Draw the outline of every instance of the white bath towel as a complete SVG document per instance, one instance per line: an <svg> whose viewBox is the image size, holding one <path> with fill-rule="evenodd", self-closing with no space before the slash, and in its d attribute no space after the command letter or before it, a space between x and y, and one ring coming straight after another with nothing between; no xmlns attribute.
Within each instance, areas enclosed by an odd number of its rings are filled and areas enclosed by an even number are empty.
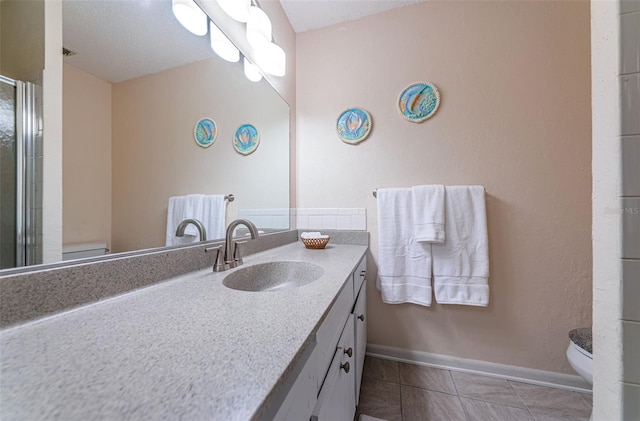
<svg viewBox="0 0 640 421"><path fill-rule="evenodd" d="M165 246L170 246L194 243L200 240L197 228L192 224L187 225L183 238L175 236L176 230L181 221L188 219L196 219L202 223L205 228L206 234L208 240L224 238L225 232L225 217L226 209L224 195L213 195L192 194L184 196L169 197L167 217L166 238Z"/></svg>
<svg viewBox="0 0 640 421"><path fill-rule="evenodd" d="M420 242L437 243L444 243L445 239L445 189L443 185L423 185L411 187L412 197L412 210L414 221L414 234L416 241Z"/></svg>
<svg viewBox="0 0 640 421"><path fill-rule="evenodd" d="M489 270L488 242L484 188L480 186L452 186L446 188L445 198L446 216L446 240L444 244L432 244L434 289L436 301L442 304L459 304L477 306L487 306L489 301L489 288L488 284Z"/></svg>
<svg viewBox="0 0 640 421"><path fill-rule="evenodd" d="M377 189L379 250L378 273L376 285L381 292L383 302L391 304L406 303L414 303L430 307L432 298L431 277L431 244L417 242L415 236L411 188L400 188L398 189Z"/></svg>

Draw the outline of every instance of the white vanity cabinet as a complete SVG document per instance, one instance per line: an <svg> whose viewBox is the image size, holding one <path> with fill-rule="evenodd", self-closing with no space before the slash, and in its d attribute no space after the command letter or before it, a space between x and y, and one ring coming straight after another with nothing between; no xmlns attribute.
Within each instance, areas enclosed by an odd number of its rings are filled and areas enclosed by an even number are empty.
<svg viewBox="0 0 640 421"><path fill-rule="evenodd" d="M338 341L331 348L334 352L330 365L321 387L317 403L312 416L312 421L337 421L342 420L349 421L353 419L359 398L360 384L366 346L366 317L366 295L362 291L366 289L365 279L366 257L363 257L349 279L332 310L331 316L335 309L341 308L335 320L341 333ZM336 324L326 325L331 320L327 318L318 332L317 338L319 346L325 338L324 330L335 332ZM351 297L348 306L344 306L341 301L342 296ZM321 370L326 364L320 364ZM322 370L318 378L322 378ZM360 316L362 320L356 318Z"/></svg>
<svg viewBox="0 0 640 421"><path fill-rule="evenodd" d="M288 381L288 391L274 417L270 417L268 413L263 418L276 420L353 421L358 400L366 347L366 288L365 277L366 257L363 257L354 271L350 274L321 325L316 332L315 341L306 351L307 357L303 357L295 370L296 377Z"/></svg>

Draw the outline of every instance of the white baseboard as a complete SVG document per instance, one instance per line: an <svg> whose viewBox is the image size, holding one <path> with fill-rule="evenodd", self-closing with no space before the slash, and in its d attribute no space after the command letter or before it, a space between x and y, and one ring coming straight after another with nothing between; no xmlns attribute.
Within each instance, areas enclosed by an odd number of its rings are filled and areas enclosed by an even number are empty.
<svg viewBox="0 0 640 421"><path fill-rule="evenodd" d="M579 376L515 366L476 360L466 359L450 356L403 349L381 345L367 344L366 355L396 361L438 368L471 373L492 377L545 386L586 393L591 393L591 386Z"/></svg>

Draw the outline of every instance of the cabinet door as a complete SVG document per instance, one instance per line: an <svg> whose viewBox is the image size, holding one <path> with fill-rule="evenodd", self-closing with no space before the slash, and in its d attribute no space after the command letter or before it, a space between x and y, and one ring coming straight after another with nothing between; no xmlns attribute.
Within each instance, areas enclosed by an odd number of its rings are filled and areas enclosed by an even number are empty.
<svg viewBox="0 0 640 421"><path fill-rule="evenodd" d="M365 357L367 340L367 328L366 305L366 282L363 282L355 305L353 314L354 318L355 332L355 346L354 350L355 364L355 390L356 406L359 402L359 395Z"/></svg>
<svg viewBox="0 0 640 421"><path fill-rule="evenodd" d="M316 353L314 349L291 388L283 403L277 413L272 419L276 421L292 421L309 420L317 400L317 381L316 376L317 374Z"/></svg>
<svg viewBox="0 0 640 421"><path fill-rule="evenodd" d="M353 315L349 315L348 319L339 341L338 346L328 372L311 419L313 421L352 421L355 414L355 371L354 367L355 363L354 358L354 323Z"/></svg>

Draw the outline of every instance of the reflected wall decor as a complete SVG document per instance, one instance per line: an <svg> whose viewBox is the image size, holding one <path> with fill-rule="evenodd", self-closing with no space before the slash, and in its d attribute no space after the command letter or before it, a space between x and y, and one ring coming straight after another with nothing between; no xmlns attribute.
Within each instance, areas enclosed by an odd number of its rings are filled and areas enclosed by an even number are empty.
<svg viewBox="0 0 640 421"><path fill-rule="evenodd" d="M194 138L197 144L202 147L208 147L212 145L215 141L217 136L217 126L214 120L209 118L201 118L196 124L194 128Z"/></svg>
<svg viewBox="0 0 640 421"><path fill-rule="evenodd" d="M248 155L252 153L256 150L258 146L260 141L260 137L258 131L253 125L249 124L242 124L236 131L233 138L233 145L236 151L241 154Z"/></svg>

